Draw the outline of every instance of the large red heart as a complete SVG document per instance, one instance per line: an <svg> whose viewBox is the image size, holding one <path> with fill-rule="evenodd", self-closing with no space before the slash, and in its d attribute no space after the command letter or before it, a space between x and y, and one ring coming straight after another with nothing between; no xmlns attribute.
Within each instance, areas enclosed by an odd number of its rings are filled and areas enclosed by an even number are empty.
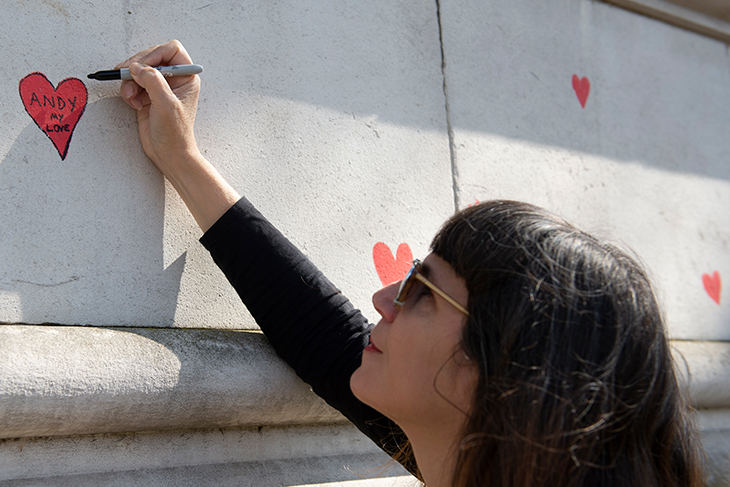
<svg viewBox="0 0 730 487"><path fill-rule="evenodd" d="M23 78L19 84L20 96L27 112L36 124L50 139L57 150L62 160L66 157L73 132L85 109L88 97L87 90L82 81L76 78L67 78L60 82L56 89L43 73L35 72Z"/></svg>
<svg viewBox="0 0 730 487"><path fill-rule="evenodd" d="M585 107L590 90L590 83L587 77L579 78L575 73L572 77L572 85L583 109Z"/></svg>
<svg viewBox="0 0 730 487"><path fill-rule="evenodd" d="M720 275L718 271L714 271L713 275L706 274L706 273L702 275L703 284L705 289L707 293L718 305L720 304L721 290L721 280Z"/></svg>
<svg viewBox="0 0 730 487"><path fill-rule="evenodd" d="M395 258L388 246L381 242L377 242L373 248L373 258L378 275L383 285L384 286L403 279L410 268L413 260L411 249L407 243L402 243L398 246Z"/></svg>

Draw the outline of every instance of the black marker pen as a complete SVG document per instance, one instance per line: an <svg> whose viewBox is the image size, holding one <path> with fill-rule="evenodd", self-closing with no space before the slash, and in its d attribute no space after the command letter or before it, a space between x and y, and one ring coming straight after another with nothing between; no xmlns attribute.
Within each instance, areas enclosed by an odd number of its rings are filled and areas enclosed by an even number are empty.
<svg viewBox="0 0 730 487"><path fill-rule="evenodd" d="M160 66L154 67L166 77L175 76L183 76L199 74L203 71L203 66L195 64L191 64L189 65L182 65ZM95 73L88 74L88 79L103 80L133 80L128 68L123 68L118 70L111 70L99 71Z"/></svg>

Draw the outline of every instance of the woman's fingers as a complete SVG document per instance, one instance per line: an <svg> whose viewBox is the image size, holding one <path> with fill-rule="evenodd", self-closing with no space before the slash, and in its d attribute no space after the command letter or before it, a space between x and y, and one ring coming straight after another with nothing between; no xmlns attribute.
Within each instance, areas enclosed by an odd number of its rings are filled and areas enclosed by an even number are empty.
<svg viewBox="0 0 730 487"><path fill-rule="evenodd" d="M140 96L143 92L142 88L135 82L131 80L127 81L123 81L120 89L120 93L122 97L130 106L136 110L139 110L142 106L142 101Z"/></svg>
<svg viewBox="0 0 730 487"><path fill-rule="evenodd" d="M156 66L182 64L192 64L192 60L188 53L180 42L175 39L164 44L149 48L138 53L121 63L117 65L115 69L128 68L134 63L138 63L149 66ZM122 98L134 109L139 110L145 103L145 93L138 83L133 80L126 80L121 83L120 91ZM189 77L173 77L166 81L173 90L178 87L182 86L189 82Z"/></svg>
<svg viewBox="0 0 730 487"><path fill-rule="evenodd" d="M135 83L145 91L155 103L161 103L166 101L170 97L175 96L163 75L156 70L148 66L136 62L130 65L130 72L134 79Z"/></svg>

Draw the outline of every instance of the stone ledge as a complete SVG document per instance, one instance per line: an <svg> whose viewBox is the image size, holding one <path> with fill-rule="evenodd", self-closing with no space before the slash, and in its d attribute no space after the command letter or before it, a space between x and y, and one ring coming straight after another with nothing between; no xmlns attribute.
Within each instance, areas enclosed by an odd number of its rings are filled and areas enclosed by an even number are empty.
<svg viewBox="0 0 730 487"><path fill-rule="evenodd" d="M707 477L705 485L709 487L727 487L730 483L730 409L699 410L697 420L706 456L706 463L705 468Z"/></svg>
<svg viewBox="0 0 730 487"><path fill-rule="evenodd" d="M274 353L263 335L259 333L216 330L75 327L59 326L3 325L0 329L0 438L5 438L259 426L264 425L342 423L346 419L313 393Z"/></svg>
<svg viewBox="0 0 730 487"><path fill-rule="evenodd" d="M408 475L371 441L350 424L333 425L270 427L247 429L226 429L49 437L0 440L0 486L6 485L3 481L29 482L32 486L45 485L57 486L76 485L247 485L264 486L306 484L337 480L377 477L387 469L387 477Z"/></svg>
<svg viewBox="0 0 730 487"><path fill-rule="evenodd" d="M672 341L673 354L683 380L689 387L689 391L693 407L700 409L715 409L730 408L730 342L680 341Z"/></svg>
<svg viewBox="0 0 730 487"><path fill-rule="evenodd" d="M211 330L10 325L1 325L0 330L0 438L11 438L196 429L249 427L268 425L321 424L346 422L345 418L319 398L276 356L261 333L224 330ZM688 383L694 406L700 409L730 408L730 343L673 341L674 352L683 378Z"/></svg>

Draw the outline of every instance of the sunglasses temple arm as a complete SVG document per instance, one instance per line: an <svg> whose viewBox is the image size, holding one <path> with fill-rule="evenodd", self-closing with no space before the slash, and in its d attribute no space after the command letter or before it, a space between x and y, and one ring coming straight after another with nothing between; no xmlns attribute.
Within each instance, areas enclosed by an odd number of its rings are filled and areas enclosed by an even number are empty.
<svg viewBox="0 0 730 487"><path fill-rule="evenodd" d="M416 278L422 282L444 299L456 308L461 312L468 316L469 316L469 312L465 308L427 279L420 274L416 274Z"/></svg>

